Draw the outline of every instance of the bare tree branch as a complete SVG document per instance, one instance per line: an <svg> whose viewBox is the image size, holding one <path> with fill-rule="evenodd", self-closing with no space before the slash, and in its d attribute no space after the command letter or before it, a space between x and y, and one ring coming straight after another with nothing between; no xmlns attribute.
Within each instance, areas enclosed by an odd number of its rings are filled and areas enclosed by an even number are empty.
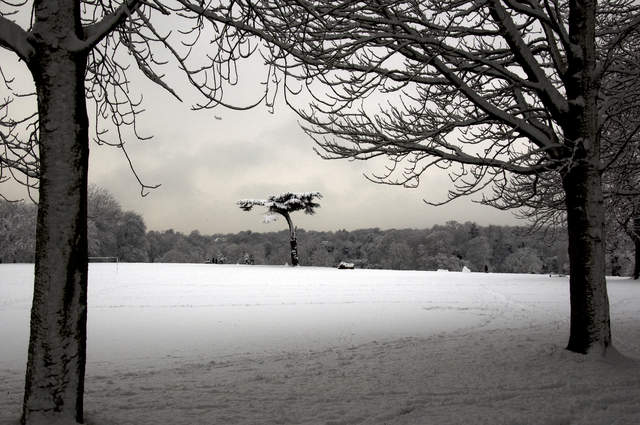
<svg viewBox="0 0 640 425"><path fill-rule="evenodd" d="M28 64L35 53L34 49L30 42L30 37L28 32L22 29L19 25L3 16L0 15L0 46L14 52L14 53Z"/></svg>
<svg viewBox="0 0 640 425"><path fill-rule="evenodd" d="M636 0L615 0L599 3L594 0L442 0L390 1L268 0L258 1L232 0L210 4L187 5L188 0L180 0L184 6L217 24L241 45L254 37L267 43L261 50L266 62L278 71L287 101L303 119L305 131L315 140L318 154L327 159L354 159L387 158L386 168L366 177L378 183L416 187L424 173L436 168L446 170L453 183L444 202L482 192L482 202L504 208L537 209L542 201L550 206L541 213L547 222L562 218L558 205L565 204L570 251L572 308L570 350L586 353L596 340L604 353L611 341L604 266L603 164L624 156L609 153L627 149L617 145L612 152L603 146L604 133L614 138L609 122L628 104L624 92L609 84L614 71L626 83L638 75L621 57L633 29L619 39L619 29L632 27L639 14ZM294 97L301 92L312 98L311 104L296 105Z"/></svg>
<svg viewBox="0 0 640 425"><path fill-rule="evenodd" d="M103 39L111 33L137 10L143 2L143 0L128 0L123 3L113 12L103 17L100 21L85 27L85 33L82 48L87 50L92 48L98 44Z"/></svg>

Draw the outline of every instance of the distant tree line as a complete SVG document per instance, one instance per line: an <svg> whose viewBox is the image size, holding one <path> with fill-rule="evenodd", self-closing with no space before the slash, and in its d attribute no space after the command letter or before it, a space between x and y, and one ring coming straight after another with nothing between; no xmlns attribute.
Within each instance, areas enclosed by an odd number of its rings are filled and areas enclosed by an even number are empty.
<svg viewBox="0 0 640 425"><path fill-rule="evenodd" d="M354 263L358 268L413 270L444 270L459 271L465 266L472 271L531 273L568 273L568 255L566 239L561 231L551 235L540 231L532 232L529 227L496 226L479 226L472 222L461 223L450 221L443 225L436 225L429 229L398 229L382 230L375 228L350 231L343 230L328 232L297 230L298 246L303 265L335 267L342 261ZM288 230L266 233L245 231L234 234L203 235L196 230L187 235L173 230L147 232L143 218L135 212L122 210L121 206L109 192L94 186L89 190L89 256L94 257L116 257L123 262L213 263L282 265L290 260L289 235ZM33 262L35 226L35 205L22 203L11 203L0 201L0 262ZM607 272L612 275L631 275L633 270L634 248L632 240L620 234L610 246L607 258Z"/></svg>
<svg viewBox="0 0 640 425"><path fill-rule="evenodd" d="M118 257L121 261L138 262L148 262L148 251L146 226L142 217L138 214L131 211L123 211L120 205L110 192L96 186L90 186L88 192L88 241L90 257ZM36 215L36 206L30 203L18 202L9 202L0 200L0 263L29 262L34 262Z"/></svg>
<svg viewBox="0 0 640 425"><path fill-rule="evenodd" d="M33 262L35 249L35 234L36 208L31 204L6 202L0 199L0 262Z"/></svg>
<svg viewBox="0 0 640 425"><path fill-rule="evenodd" d="M460 271L465 266L472 271L485 271L533 273L565 273L569 270L566 241L561 239L547 240L539 234L528 233L525 227L490 226L484 227L468 222L463 224L451 221L443 225L437 225L429 229L398 229L382 230L375 228L347 231L325 232L298 230L299 248L303 265L335 267L342 261L353 263L359 268L410 270L443 270ZM197 231L186 236L170 231L164 233L148 232L160 238L168 236L182 240L181 245L191 245L189 252L201 257L210 255L219 262L240 263L248 262L256 264L282 264L287 258L288 233L284 231L272 233L255 233L247 231L231 235L202 236ZM165 262L172 260L162 255L158 261Z"/></svg>

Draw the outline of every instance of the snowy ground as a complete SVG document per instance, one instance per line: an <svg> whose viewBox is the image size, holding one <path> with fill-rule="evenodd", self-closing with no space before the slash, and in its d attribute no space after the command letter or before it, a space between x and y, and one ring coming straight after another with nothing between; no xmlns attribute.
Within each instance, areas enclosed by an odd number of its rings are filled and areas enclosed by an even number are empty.
<svg viewBox="0 0 640 425"><path fill-rule="evenodd" d="M89 425L196 424L543 424L640 424L640 363L629 358L640 359L640 284L626 279L609 280L614 344L626 358L571 355L563 349L568 337L568 281L567 277L435 272L414 272L216 265L92 264L90 268L88 354L85 411ZM23 388L33 266L0 264L0 425L17 425Z"/></svg>

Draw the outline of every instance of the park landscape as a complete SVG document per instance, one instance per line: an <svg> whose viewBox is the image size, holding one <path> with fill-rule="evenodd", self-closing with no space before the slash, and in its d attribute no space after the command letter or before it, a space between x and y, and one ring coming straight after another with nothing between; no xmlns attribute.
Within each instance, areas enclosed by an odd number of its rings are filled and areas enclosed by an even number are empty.
<svg viewBox="0 0 640 425"><path fill-rule="evenodd" d="M637 377L634 314L635 280L607 279L611 247L624 237L635 247L635 279L640 261L638 172L638 51L640 8L634 0L448 1L315 1L287 0L198 2L193 0L100 2L77 0L0 2L1 83L4 96L0 104L0 183L37 203L34 265L2 265L2 312L12 323L5 338L22 356L26 369L7 364L7 420L25 424L127 423L132 406L144 408L133 422L157 413L157 421L273 423L428 423L431 415L436 423L637 423ZM402 272L320 269L299 267L255 268L217 264L182 266L114 264L89 266L89 150L106 145L120 151L142 196L161 187L144 181L132 160L129 141L147 138L140 130L144 88L150 85L197 111L246 110L262 105L275 115L279 106L293 110L320 159L371 161L380 167L364 174L370 182L416 190L430 174L445 172L449 185L444 198L425 197L426 205L437 206L471 196L479 204L513 212L530 222L532 231L562 233L567 240L568 275L527 275L522 282L512 274L482 273ZM144 375L140 365L119 373L128 362L93 361L91 322L108 316L110 324L134 315L115 328L136 330L137 314L161 311L174 318L169 327L137 329L130 347L195 315L201 325L222 309L250 304L198 304L197 299L217 298L233 280L233 293L252 298L242 291L258 271L262 297L270 284L282 302L255 301L275 318L275 306L301 306L301 326L354 313L353 323L370 323L366 311L383 312L376 294L407 294L415 277L420 283L413 299L398 298L402 312L418 314L411 323L445 322L420 332L403 322L396 335L392 322L380 322L365 341L366 328L330 327L322 346L290 347L247 347L244 352L218 353L166 355L178 363ZM241 209L265 206L289 222L291 265L298 264L295 230L288 213L301 209L313 213L315 192L271 192L266 199L240 199ZM242 89L242 65L256 66L263 71L252 97L235 99L233 88ZM366 294L354 301L355 310L329 315L352 282ZM154 302L147 281L171 289L169 299L178 299L186 288L194 289L183 303ZM327 311L309 315L320 295L313 285L328 289ZM101 304L92 286L113 296L112 304ZM241 167L251 157L248 150L233 162ZM231 316L251 320L250 308ZM445 298L433 306L426 301L437 293ZM309 390L308 383L328 389L328 394ZM142 362L154 368L157 351ZM296 298L310 288L311 302ZM336 328L346 339L335 342Z"/></svg>
<svg viewBox="0 0 640 425"><path fill-rule="evenodd" d="M500 424L635 424L640 417L639 324L640 287L630 278L609 278L616 355L607 356L574 354L565 350L569 314L567 276L549 275L378 270L339 270L335 268L198 264L91 263L89 269L89 303L92 307L88 323L86 418L88 424L188 424L199 423L260 424L450 424L473 423ZM17 424L23 387L33 269L31 264L1 264L3 283L0 293L0 317L7 325L1 328L0 373L3 382L0 409L0 424Z"/></svg>

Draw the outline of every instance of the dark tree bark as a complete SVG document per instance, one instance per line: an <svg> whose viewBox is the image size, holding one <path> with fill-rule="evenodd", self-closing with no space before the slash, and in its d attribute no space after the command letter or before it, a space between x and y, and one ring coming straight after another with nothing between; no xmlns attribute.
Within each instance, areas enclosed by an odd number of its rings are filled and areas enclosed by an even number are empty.
<svg viewBox="0 0 640 425"><path fill-rule="evenodd" d="M295 266L299 265L299 260L297 246L297 240L295 239L290 239L291 257L292 265Z"/></svg>
<svg viewBox="0 0 640 425"><path fill-rule="evenodd" d="M88 128L84 83L87 54L85 50L74 52L62 45L74 28L81 33L78 1L60 1L55 4L36 1L34 30L36 53L29 64L36 86L38 100L40 173L39 200L37 226L34 295L31 315L30 336L22 420L22 424L69 423L83 422L83 396L86 350L87 290L87 208Z"/></svg>
<svg viewBox="0 0 640 425"><path fill-rule="evenodd" d="M587 353L590 349L598 347L603 351L611 345L611 337L609 313L609 304L606 287L604 253L605 249L604 228L603 199L600 184L600 175L598 170L591 167L576 164L569 173L564 176L563 181L566 193L567 215L569 242L570 280L570 300L571 304L569 350L580 353Z"/></svg>
<svg viewBox="0 0 640 425"><path fill-rule="evenodd" d="M290 236L290 244L291 262L292 266L299 266L299 260L297 246L297 241L295 231L295 226L294 226L289 213L286 211L282 210L277 212L282 215L283 215L287 222L289 228Z"/></svg>
<svg viewBox="0 0 640 425"><path fill-rule="evenodd" d="M585 353L597 347L604 353L611 344L609 305L605 275L605 235L604 202L600 164L600 141L598 135L598 112L596 102L598 91L595 75L596 63L595 40L596 2L591 0L570 0L569 17L569 38L573 46L569 59L566 85L569 110L563 128L566 140L573 153L571 158L561 172L566 197L570 271L570 300L571 304L569 350L580 353Z"/></svg>
<svg viewBox="0 0 640 425"><path fill-rule="evenodd" d="M640 277L640 217L633 217L633 226L632 237L634 245L634 262L633 279L637 281Z"/></svg>

